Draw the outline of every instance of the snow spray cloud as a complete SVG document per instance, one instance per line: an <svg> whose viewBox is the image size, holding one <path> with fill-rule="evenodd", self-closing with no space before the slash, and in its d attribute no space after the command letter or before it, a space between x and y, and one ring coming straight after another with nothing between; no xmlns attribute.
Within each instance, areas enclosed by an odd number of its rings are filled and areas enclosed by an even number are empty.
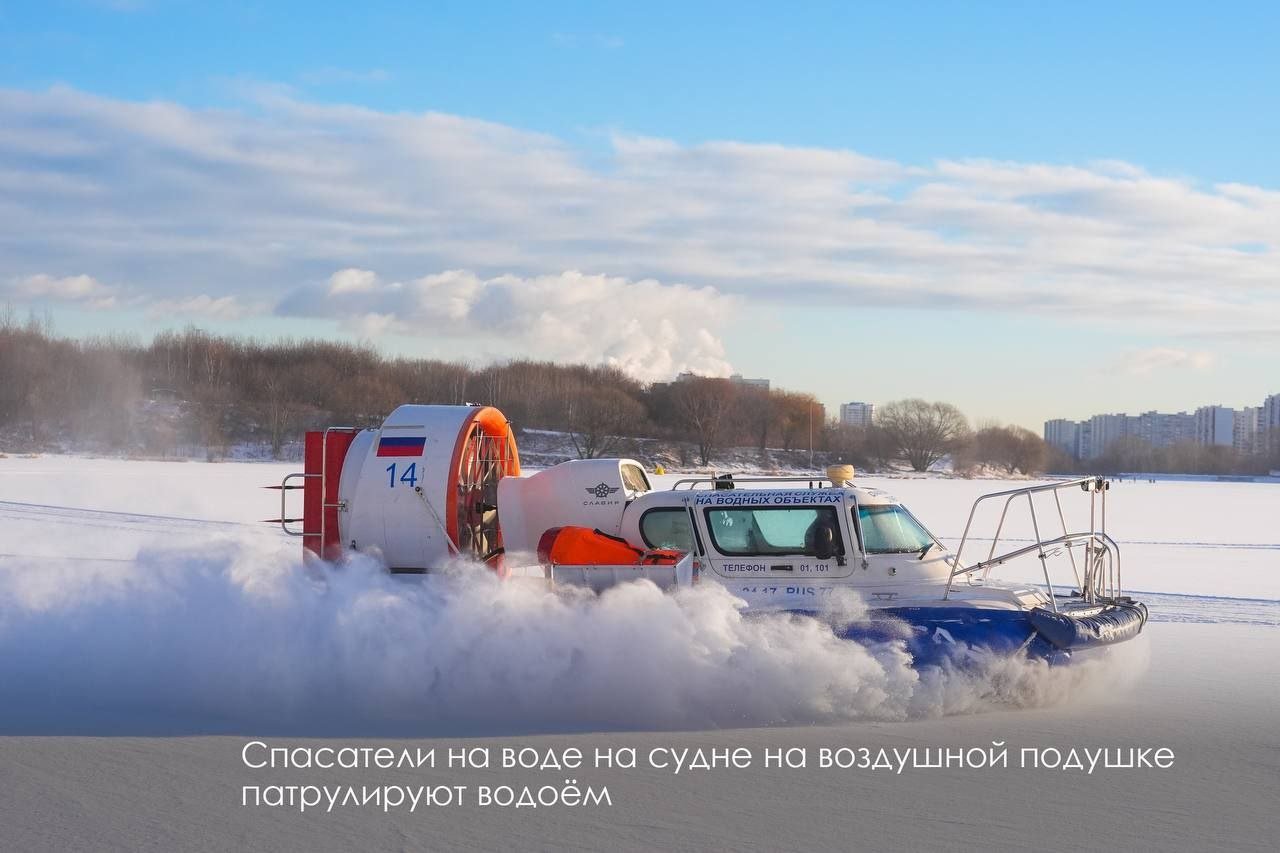
<svg viewBox="0 0 1280 853"><path fill-rule="evenodd" d="M743 617L737 600L715 584L669 596L648 583L626 584L597 596L577 590L551 595L536 582L502 581L475 565L432 576L392 577L370 558L356 557L338 566L300 562L294 551L253 539L220 539L197 546L144 548L134 562L61 563L55 558L9 565L0 575L0 733L174 734L218 732L302 735L443 735L639 729L692 729L873 719L892 720L1061 701L1099 679L1084 667L1051 669L1033 662L992 660L964 671L914 670L900 643L862 644L836 639L829 621L859 619L860 607L847 600L821 620L783 615Z"/></svg>

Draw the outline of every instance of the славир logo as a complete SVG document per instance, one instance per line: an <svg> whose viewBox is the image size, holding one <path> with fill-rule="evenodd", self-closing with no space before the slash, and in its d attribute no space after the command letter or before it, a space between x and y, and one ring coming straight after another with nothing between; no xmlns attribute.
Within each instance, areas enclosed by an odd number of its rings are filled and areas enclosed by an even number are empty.
<svg viewBox="0 0 1280 853"><path fill-rule="evenodd" d="M587 487L585 491L599 499L604 499L619 491L619 487L611 487L606 483L602 482L593 487Z"/></svg>

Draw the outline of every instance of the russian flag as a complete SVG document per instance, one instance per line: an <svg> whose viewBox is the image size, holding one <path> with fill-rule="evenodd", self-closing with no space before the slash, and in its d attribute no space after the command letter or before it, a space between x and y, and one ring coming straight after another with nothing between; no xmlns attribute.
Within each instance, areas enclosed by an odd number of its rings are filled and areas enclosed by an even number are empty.
<svg viewBox="0 0 1280 853"><path fill-rule="evenodd" d="M421 456L424 450L425 442L425 435L416 437L380 437L376 453L377 457L414 457Z"/></svg>

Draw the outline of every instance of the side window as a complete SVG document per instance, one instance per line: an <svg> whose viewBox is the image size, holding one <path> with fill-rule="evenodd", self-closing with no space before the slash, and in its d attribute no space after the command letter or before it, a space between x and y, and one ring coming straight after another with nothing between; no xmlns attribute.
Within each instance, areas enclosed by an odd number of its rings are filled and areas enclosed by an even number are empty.
<svg viewBox="0 0 1280 853"><path fill-rule="evenodd" d="M640 530L641 536L646 545L651 548L668 548L689 552L693 550L693 536L687 509L682 508L656 508L645 511L640 520Z"/></svg>
<svg viewBox="0 0 1280 853"><path fill-rule="evenodd" d="M750 509L706 509L707 523L716 549L722 554L730 556L758 556L786 554L816 556L815 539L820 528L829 527L836 554L844 555L844 547L835 508L826 506L797 508L785 507L765 507Z"/></svg>
<svg viewBox="0 0 1280 853"><path fill-rule="evenodd" d="M645 472L640 467L630 464L623 464L621 467L621 476L623 483L628 490L632 492L645 492L652 491Z"/></svg>

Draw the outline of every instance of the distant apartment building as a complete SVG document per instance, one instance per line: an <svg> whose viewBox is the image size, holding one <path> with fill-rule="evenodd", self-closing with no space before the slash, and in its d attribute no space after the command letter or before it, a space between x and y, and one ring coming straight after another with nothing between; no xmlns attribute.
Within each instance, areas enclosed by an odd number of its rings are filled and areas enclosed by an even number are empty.
<svg viewBox="0 0 1280 853"><path fill-rule="evenodd" d="M1197 443L1207 446L1232 446L1234 441L1234 409L1219 405L1199 407L1195 413L1194 419L1195 439Z"/></svg>
<svg viewBox="0 0 1280 853"><path fill-rule="evenodd" d="M741 387L749 388L766 391L770 390L771 384L769 379L763 378L747 378L740 374L733 374L727 379L732 383ZM691 372L685 372L677 375L676 381L681 382L685 382L692 381L696 379L703 378L701 375Z"/></svg>
<svg viewBox="0 0 1280 853"><path fill-rule="evenodd" d="M840 425L845 426L863 428L870 427L874 417L874 404L859 402L849 402L840 405Z"/></svg>
<svg viewBox="0 0 1280 853"><path fill-rule="evenodd" d="M770 390L770 380L766 378L748 378L744 377L740 374L732 374L729 378L732 383L741 386L766 391Z"/></svg>
<svg viewBox="0 0 1280 853"><path fill-rule="evenodd" d="M1262 451L1272 450L1280 440L1280 394L1273 394L1265 398L1260 409L1258 419L1258 442Z"/></svg>
<svg viewBox="0 0 1280 853"><path fill-rule="evenodd" d="M1167 447L1181 442L1195 440L1197 417L1184 412L1168 414L1151 411L1140 415L1136 435L1146 441L1153 447Z"/></svg>
<svg viewBox="0 0 1280 853"><path fill-rule="evenodd" d="M1140 418L1123 414L1104 414L1092 416L1089 420L1089 434L1087 443L1082 443L1080 458L1085 460L1101 457L1114 442L1127 436L1136 435L1139 431Z"/></svg>
<svg viewBox="0 0 1280 853"><path fill-rule="evenodd" d="M1091 423L1086 421L1078 424L1076 457L1082 459L1084 458L1084 448L1091 447L1092 435L1092 427Z"/></svg>
<svg viewBox="0 0 1280 853"><path fill-rule="evenodd" d="M1265 424L1271 427L1280 426L1280 394L1273 394L1266 397L1260 409L1260 423Z"/></svg>
<svg viewBox="0 0 1280 853"><path fill-rule="evenodd" d="M1233 422L1233 447L1237 453L1246 456L1255 454L1261 451L1259 426L1262 407L1245 407L1235 411Z"/></svg>
<svg viewBox="0 0 1280 853"><path fill-rule="evenodd" d="M1055 419L1045 422L1043 437L1045 442L1049 445L1060 450L1070 456L1080 458L1080 445L1081 423L1065 419Z"/></svg>

